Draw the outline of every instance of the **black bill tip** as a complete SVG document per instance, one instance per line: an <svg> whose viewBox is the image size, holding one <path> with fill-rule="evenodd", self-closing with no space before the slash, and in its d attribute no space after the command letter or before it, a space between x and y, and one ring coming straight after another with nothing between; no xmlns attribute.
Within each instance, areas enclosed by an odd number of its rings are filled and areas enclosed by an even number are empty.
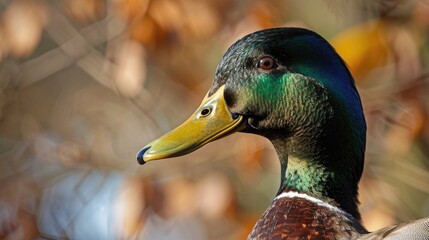
<svg viewBox="0 0 429 240"><path fill-rule="evenodd" d="M145 153L149 148L150 150L150 146L148 147L146 147L142 149L138 152L136 158L137 156L137 162L141 165L145 164L147 162L145 162L143 157Z"/></svg>

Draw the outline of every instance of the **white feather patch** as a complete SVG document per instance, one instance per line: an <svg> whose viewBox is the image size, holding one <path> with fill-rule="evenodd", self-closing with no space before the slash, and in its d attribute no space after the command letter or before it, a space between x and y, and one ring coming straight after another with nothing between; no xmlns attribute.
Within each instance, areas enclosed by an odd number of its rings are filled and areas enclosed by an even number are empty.
<svg viewBox="0 0 429 240"><path fill-rule="evenodd" d="M344 216L348 219L352 219L352 216L348 213L342 210L337 207L325 202L321 200L303 193L299 193L294 191L290 191L288 192L284 192L277 196L274 200L275 201L281 198L300 198L305 199L322 207L328 208L330 210L338 213Z"/></svg>

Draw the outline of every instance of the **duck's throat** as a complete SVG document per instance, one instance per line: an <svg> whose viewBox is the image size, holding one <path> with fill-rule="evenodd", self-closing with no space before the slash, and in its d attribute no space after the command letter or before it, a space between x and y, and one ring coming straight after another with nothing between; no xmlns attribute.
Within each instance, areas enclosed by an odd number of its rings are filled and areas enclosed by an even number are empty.
<svg viewBox="0 0 429 240"><path fill-rule="evenodd" d="M335 173L331 171L325 166L317 162L304 160L291 156L286 159L281 160L282 169L281 186L280 190L284 190L285 188L296 191L305 193L322 200L330 200L328 191L329 185L335 182Z"/></svg>

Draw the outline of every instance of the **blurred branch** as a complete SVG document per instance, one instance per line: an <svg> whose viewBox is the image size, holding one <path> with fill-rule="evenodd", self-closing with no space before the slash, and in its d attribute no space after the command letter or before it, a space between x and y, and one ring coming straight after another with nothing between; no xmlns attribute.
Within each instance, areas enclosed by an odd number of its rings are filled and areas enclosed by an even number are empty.
<svg viewBox="0 0 429 240"><path fill-rule="evenodd" d="M77 61L77 65L90 74L96 80L101 84L111 89L108 74L103 71L103 67L107 61L99 51L94 48L116 37L123 32L125 26L121 20L113 16L108 16L104 19L81 30L77 31L63 15L53 8L51 12L52 23L46 28L49 34L60 47L48 51L40 56L27 61L20 65L20 71L17 78L21 87L25 87L45 78L61 70Z"/></svg>

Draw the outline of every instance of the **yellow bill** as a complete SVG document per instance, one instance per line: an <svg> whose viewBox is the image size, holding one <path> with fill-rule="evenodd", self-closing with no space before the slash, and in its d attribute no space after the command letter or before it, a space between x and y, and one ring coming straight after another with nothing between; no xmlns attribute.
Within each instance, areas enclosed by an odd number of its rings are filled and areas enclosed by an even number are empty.
<svg viewBox="0 0 429 240"><path fill-rule="evenodd" d="M187 121L175 129L148 144L138 152L137 159L140 164L144 164L148 161L180 156L192 152L210 142L241 130L245 128L245 122L242 116L232 116L227 107L224 97L224 86L222 86L210 97L206 96L198 108Z"/></svg>

